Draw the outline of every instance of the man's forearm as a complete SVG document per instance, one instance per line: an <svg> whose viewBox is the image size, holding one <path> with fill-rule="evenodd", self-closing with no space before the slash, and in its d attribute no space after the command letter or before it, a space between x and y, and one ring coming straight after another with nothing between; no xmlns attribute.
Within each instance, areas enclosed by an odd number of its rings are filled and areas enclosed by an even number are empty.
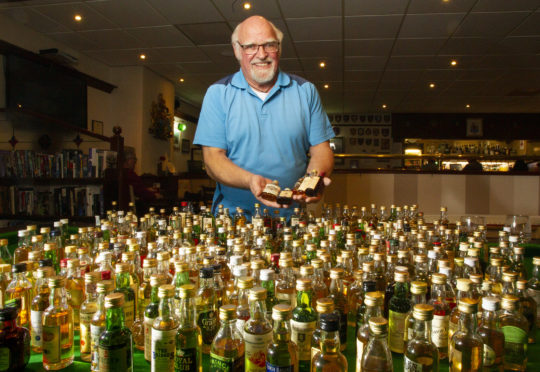
<svg viewBox="0 0 540 372"><path fill-rule="evenodd" d="M207 172L211 178L218 182L231 187L241 188L246 189L250 188L249 180L253 174L234 164L224 153L211 149L203 148L203 154Z"/></svg>
<svg viewBox="0 0 540 372"><path fill-rule="evenodd" d="M324 173L326 177L330 177L333 170L334 165L334 161L333 152L329 146L327 142L320 144L315 146L310 149L310 153L311 157L306 171L317 170L319 174Z"/></svg>

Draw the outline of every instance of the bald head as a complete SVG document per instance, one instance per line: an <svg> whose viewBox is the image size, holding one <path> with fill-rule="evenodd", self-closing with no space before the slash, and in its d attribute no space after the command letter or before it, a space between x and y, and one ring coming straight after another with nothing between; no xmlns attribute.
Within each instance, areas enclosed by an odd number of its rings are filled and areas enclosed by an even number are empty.
<svg viewBox="0 0 540 372"><path fill-rule="evenodd" d="M283 34L274 24L263 17L255 15L248 18L236 26L236 27L231 36L231 42L235 51L235 55L239 61L241 57L237 53L237 49L241 48L237 43L246 44L251 42L249 38L260 36L265 36L272 35L275 41L276 40L280 42L279 50L281 54L281 43L283 39Z"/></svg>

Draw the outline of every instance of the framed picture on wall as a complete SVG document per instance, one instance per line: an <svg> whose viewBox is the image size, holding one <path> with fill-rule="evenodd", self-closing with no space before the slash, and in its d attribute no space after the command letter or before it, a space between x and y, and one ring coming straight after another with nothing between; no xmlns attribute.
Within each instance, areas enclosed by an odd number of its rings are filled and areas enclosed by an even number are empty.
<svg viewBox="0 0 540 372"><path fill-rule="evenodd" d="M190 140L188 139L182 139L181 144L181 152L184 153L189 153L190 151Z"/></svg>
<svg viewBox="0 0 540 372"><path fill-rule="evenodd" d="M467 118L466 127L466 136L469 137L482 137L483 135L483 122L482 118Z"/></svg>
<svg viewBox="0 0 540 372"><path fill-rule="evenodd" d="M92 119L92 124L91 131L94 133L101 135L103 135L103 121L93 120Z"/></svg>

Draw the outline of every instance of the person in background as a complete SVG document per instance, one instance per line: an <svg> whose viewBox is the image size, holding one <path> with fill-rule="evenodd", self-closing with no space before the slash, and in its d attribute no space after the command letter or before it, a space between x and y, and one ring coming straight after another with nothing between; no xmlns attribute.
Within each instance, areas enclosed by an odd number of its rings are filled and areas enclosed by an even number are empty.
<svg viewBox="0 0 540 372"><path fill-rule="evenodd" d="M134 148L130 146L124 146L124 179L126 184L132 186L135 196L141 200L146 201L150 201L163 198L163 196L159 193L157 189L150 187L146 187L140 176L136 174L135 169L134 171L137 160L136 153Z"/></svg>
<svg viewBox="0 0 540 372"><path fill-rule="evenodd" d="M194 142L203 146L203 157L209 176L217 181L213 202L213 213L220 203L232 211L239 205L249 217L253 212L254 203L258 202L274 208L283 207L278 204L261 198L262 191L267 183L277 179L281 188L293 188L297 180L307 172L314 170L325 174L325 186L330 183L329 176L334 168L333 154L328 141L335 136L314 85L300 77L282 72L279 68L283 33L262 16L252 16L240 23L234 31L231 38L234 54L240 64L240 71L224 78L208 87L203 103ZM310 203L320 200L320 196L303 198L305 202ZM282 215L292 215L292 208L282 210ZM295 196L296 201L303 197Z"/></svg>
<svg viewBox="0 0 540 372"><path fill-rule="evenodd" d="M475 158L470 158L469 160L468 158L468 163L463 169L464 172L483 171L483 168L481 163Z"/></svg>
<svg viewBox="0 0 540 372"><path fill-rule="evenodd" d="M427 163L423 164L421 168L422 171L438 171L439 169L439 168L435 160L436 159L430 158Z"/></svg>
<svg viewBox="0 0 540 372"><path fill-rule="evenodd" d="M511 170L514 172L519 172L528 171L529 169L527 165L524 160L519 159L517 160L516 160Z"/></svg>

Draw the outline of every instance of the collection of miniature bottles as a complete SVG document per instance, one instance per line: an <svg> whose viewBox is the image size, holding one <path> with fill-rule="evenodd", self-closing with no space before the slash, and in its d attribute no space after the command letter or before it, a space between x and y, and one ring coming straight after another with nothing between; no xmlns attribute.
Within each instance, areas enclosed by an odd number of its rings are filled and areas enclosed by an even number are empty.
<svg viewBox="0 0 540 372"><path fill-rule="evenodd" d="M524 264L524 249L518 237L501 230L496 246L488 246L485 227L468 228L458 222L451 228L446 208L441 208L441 216L428 225L416 206L356 208L326 205L320 218L298 207L289 221L257 206L251 223L239 207L233 215L220 206L214 216L202 205L198 214L187 204L171 213L150 211L139 219L133 212L109 211L96 227L79 228L77 234L68 234L67 221L55 223L53 229L31 227L18 233L18 244L12 256L5 241L0 240L0 322L6 331L0 331L0 352L9 353L12 366L25 366L30 353L6 344L6 333L36 353L42 353L45 370L60 370L73 363L76 347L91 371L132 371L134 350L142 351L151 371L202 371L203 354L208 356L210 371L348 371L344 350L355 350L356 357L351 368L360 371L393 371L392 353L403 354L405 371L438 371L441 361L447 360L451 371L511 370L524 371L527 367L527 347L534 342L540 317L536 301L540 300L540 257L533 258L533 275L528 279ZM347 342L349 333L356 335L354 343ZM74 343L74 333L79 333L79 343Z"/></svg>

